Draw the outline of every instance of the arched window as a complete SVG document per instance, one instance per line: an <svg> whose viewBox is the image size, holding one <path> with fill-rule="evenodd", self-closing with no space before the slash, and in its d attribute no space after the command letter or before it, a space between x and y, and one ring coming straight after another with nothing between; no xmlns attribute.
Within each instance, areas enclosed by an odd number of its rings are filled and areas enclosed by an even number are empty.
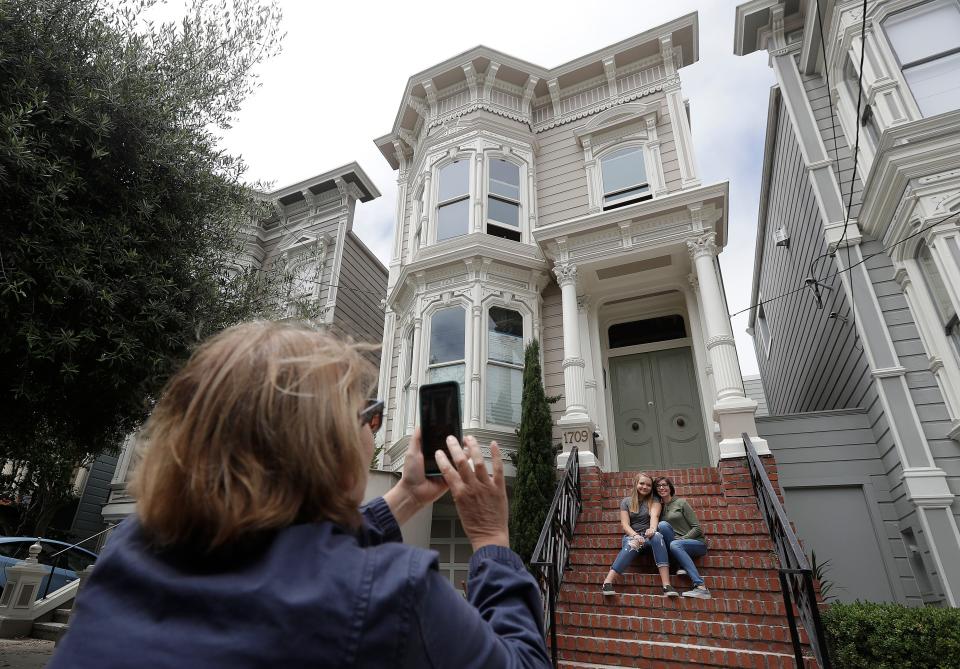
<svg viewBox="0 0 960 669"><path fill-rule="evenodd" d="M929 248L922 240L918 246L917 261L936 310L937 315L947 337L952 343L956 354L960 355L960 321L957 313Z"/></svg>
<svg viewBox="0 0 960 669"><path fill-rule="evenodd" d="M647 199L652 196L646 172L642 148L633 146L620 149L613 152L601 159L601 173L603 189L603 210L611 209Z"/></svg>
<svg viewBox="0 0 960 669"><path fill-rule="evenodd" d="M467 234L468 230L470 195L469 181L470 161L464 159L455 161L444 166L439 172L437 222L437 229L436 240L440 241L462 235Z"/></svg>
<svg viewBox="0 0 960 669"><path fill-rule="evenodd" d="M461 395L461 413L464 414L463 398L465 375L465 309L460 306L438 309L431 318L430 344L427 374L429 383L454 380L460 385Z"/></svg>
<svg viewBox="0 0 960 669"><path fill-rule="evenodd" d="M520 219L520 168L516 165L504 160L495 158L489 161L489 173L487 207L487 223L486 230L488 234L516 241L521 241Z"/></svg>
<svg viewBox="0 0 960 669"><path fill-rule="evenodd" d="M524 357L523 334L523 316L515 311L499 307L490 307L487 322L486 420L491 423L513 426L520 423L523 367Z"/></svg>

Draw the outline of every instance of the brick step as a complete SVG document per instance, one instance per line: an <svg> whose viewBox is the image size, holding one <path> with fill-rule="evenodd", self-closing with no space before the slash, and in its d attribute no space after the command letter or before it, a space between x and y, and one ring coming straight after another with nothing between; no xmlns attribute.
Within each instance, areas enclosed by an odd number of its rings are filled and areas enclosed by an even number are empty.
<svg viewBox="0 0 960 669"><path fill-rule="evenodd" d="M607 666L623 666L664 669L694 666L777 669L793 669L796 664L792 654L722 648L706 645L681 644L664 641L628 640L583 636L557 635L557 644L562 666L593 668ZM817 666L807 663L808 668Z"/></svg>
<svg viewBox="0 0 960 669"><path fill-rule="evenodd" d="M641 617L565 612L557 616L557 633L575 636L600 636L607 638L634 640L660 640L683 644L698 645L705 643L719 647L793 654L793 647L789 629L784 626L754 624L679 620L671 618L655 617L655 611L648 617Z"/></svg>
<svg viewBox="0 0 960 669"><path fill-rule="evenodd" d="M752 505L753 508L757 508L755 498L749 497L732 499L724 496L695 496L685 495L684 497L695 511L699 512L700 509L709 508ZM611 497L582 495L584 510L603 510L610 509L619 510L620 503L625 495Z"/></svg>
<svg viewBox="0 0 960 669"><path fill-rule="evenodd" d="M731 570L747 571L754 570L775 570L779 568L778 559L771 553L760 553L748 555L726 554L712 551L695 561L700 571ZM599 551L592 549L572 548L570 556L571 565L575 568L594 566L608 568L615 558L617 550ZM632 571L646 571L645 567L649 566L652 571L654 564L650 554L644 553L633 561ZM739 575L759 575L742 573ZM775 571L770 572L775 576ZM762 574L766 576L771 574Z"/></svg>
<svg viewBox="0 0 960 669"><path fill-rule="evenodd" d="M723 496L725 488L720 482L715 483L709 483L678 485L675 482L675 492L676 496L685 498L692 497ZM632 495L633 491L633 485L609 485L609 484L596 489L590 489L590 492L598 492L605 497L614 497L620 499ZM582 492L588 489L581 486Z"/></svg>
<svg viewBox="0 0 960 669"><path fill-rule="evenodd" d="M711 507L695 510L699 522L714 521L759 521L763 524L763 517L756 505L752 507L741 506ZM619 523L619 508L599 510L595 509L583 510L578 518L578 523L603 522Z"/></svg>
<svg viewBox="0 0 960 669"><path fill-rule="evenodd" d="M778 597L782 597L779 580L776 574L759 576L747 575L740 569L734 575L726 576L711 574L701 574L707 587L715 594L726 592L737 594L756 593L770 593ZM598 588L608 572L604 570L579 570L566 572L564 576L564 586L568 585L573 589L585 589ZM658 573L637 573L630 571L619 577L616 587L619 591L631 591L628 589L642 587L659 588L660 582ZM689 584L688 577L673 574L672 582L678 589Z"/></svg>
<svg viewBox="0 0 960 669"><path fill-rule="evenodd" d="M717 468L712 467L700 468L680 469L645 472L654 477L665 476L671 479L675 485L694 483L716 483L721 481L720 473ZM600 474L602 479L608 485L631 485L639 472L633 471L621 471Z"/></svg>
<svg viewBox="0 0 960 669"><path fill-rule="evenodd" d="M586 591L561 588L557 601L557 610L574 613L589 613L643 617L652 615L694 621L762 624L781 626L788 625L782 600L767 600L721 597L714 596L710 599L699 599L683 597L671 598L664 595L650 594L619 593L611 596L601 594L600 589Z"/></svg>
<svg viewBox="0 0 960 669"><path fill-rule="evenodd" d="M773 544L767 536L752 536L728 535L717 537L712 535L709 539L709 552L716 553L731 552L735 553L744 552L750 553L757 552L768 552L773 550ZM622 540L622 534L592 535L581 535L577 533L574 538L573 547L587 549L617 551L621 550Z"/></svg>
<svg viewBox="0 0 960 669"><path fill-rule="evenodd" d="M700 519L701 530L711 539L716 536L730 535L751 536L769 536L766 524L762 520L752 521L734 521L704 520ZM619 522L583 522L582 517L577 521L576 533L588 535L623 535L623 529Z"/></svg>

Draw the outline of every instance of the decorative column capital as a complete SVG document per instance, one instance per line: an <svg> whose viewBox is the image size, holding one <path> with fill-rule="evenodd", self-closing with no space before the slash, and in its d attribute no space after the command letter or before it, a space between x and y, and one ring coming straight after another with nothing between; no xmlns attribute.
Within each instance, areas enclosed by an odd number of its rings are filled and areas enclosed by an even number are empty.
<svg viewBox="0 0 960 669"><path fill-rule="evenodd" d="M556 264L553 270L557 278L558 283L561 288L568 285L576 285L577 275L577 266L571 263Z"/></svg>
<svg viewBox="0 0 960 669"><path fill-rule="evenodd" d="M688 251L693 260L705 256L714 257L717 253L717 249L715 241L716 237L715 232L710 231L686 241Z"/></svg>

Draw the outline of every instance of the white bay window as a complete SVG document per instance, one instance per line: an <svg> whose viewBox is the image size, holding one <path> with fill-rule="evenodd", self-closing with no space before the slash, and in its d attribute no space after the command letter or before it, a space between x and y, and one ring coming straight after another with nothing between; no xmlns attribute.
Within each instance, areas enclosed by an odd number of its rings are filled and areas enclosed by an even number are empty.
<svg viewBox="0 0 960 669"><path fill-rule="evenodd" d="M520 423L524 357L523 318L521 314L509 309L493 306L488 310L487 327L486 419L488 423L512 426Z"/></svg>
<svg viewBox="0 0 960 669"><path fill-rule="evenodd" d="M465 353L465 327L466 311L460 305L437 310L432 314L430 322L430 342L427 372L427 378L430 383L446 381L455 381L460 385L461 399L461 413L464 413Z"/></svg>
<svg viewBox="0 0 960 669"><path fill-rule="evenodd" d="M462 159L451 162L439 170L438 189L437 225L436 238L438 242L468 233L470 206L470 160Z"/></svg>

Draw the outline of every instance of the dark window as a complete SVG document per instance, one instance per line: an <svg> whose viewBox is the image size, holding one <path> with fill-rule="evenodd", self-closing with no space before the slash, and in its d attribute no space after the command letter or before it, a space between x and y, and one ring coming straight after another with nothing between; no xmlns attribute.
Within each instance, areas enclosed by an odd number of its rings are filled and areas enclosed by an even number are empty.
<svg viewBox="0 0 960 669"><path fill-rule="evenodd" d="M679 315L666 316L617 324L610 327L608 331L610 349L645 344L661 341L683 338L687 336L683 317Z"/></svg>

